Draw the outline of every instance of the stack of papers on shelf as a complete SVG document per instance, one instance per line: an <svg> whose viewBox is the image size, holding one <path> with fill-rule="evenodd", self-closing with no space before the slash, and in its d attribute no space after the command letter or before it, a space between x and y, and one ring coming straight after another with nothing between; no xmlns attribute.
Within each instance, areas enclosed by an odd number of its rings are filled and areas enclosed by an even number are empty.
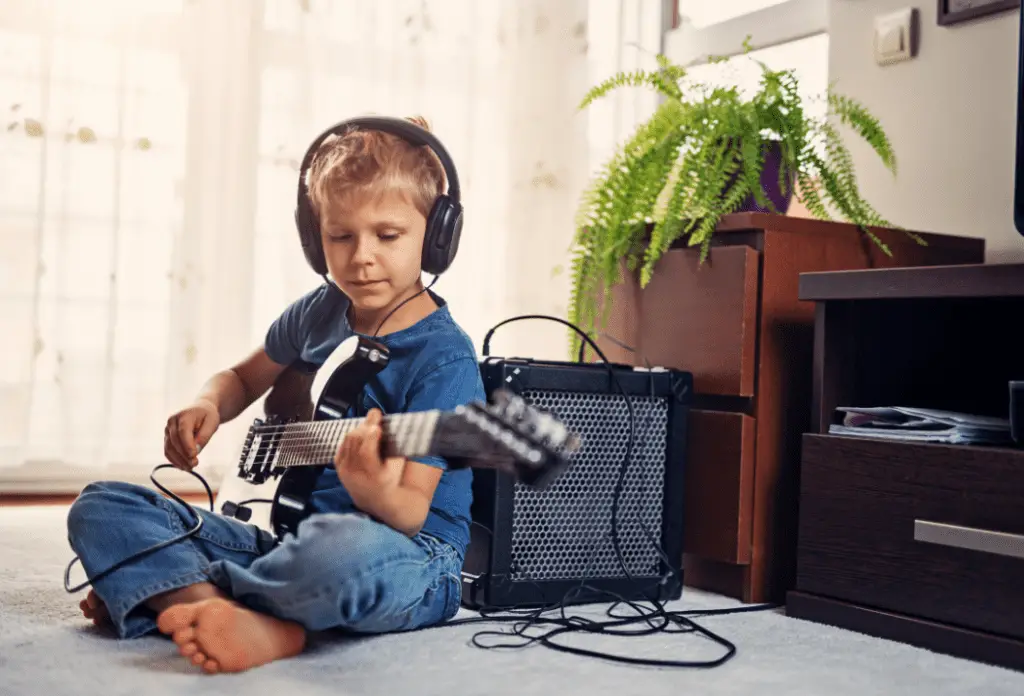
<svg viewBox="0 0 1024 696"><path fill-rule="evenodd" d="M830 425L829 434L846 435L879 439L958 444L1003 444L1011 442L1009 420L940 410L903 407L838 407L837 418L841 422Z"/></svg>

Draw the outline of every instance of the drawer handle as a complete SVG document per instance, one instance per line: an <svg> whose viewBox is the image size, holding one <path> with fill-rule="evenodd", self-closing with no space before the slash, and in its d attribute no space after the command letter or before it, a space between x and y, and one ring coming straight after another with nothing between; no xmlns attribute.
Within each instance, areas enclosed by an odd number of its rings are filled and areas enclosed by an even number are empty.
<svg viewBox="0 0 1024 696"><path fill-rule="evenodd" d="M1024 559L1024 535L1013 534L921 520L914 520L914 540L923 542Z"/></svg>

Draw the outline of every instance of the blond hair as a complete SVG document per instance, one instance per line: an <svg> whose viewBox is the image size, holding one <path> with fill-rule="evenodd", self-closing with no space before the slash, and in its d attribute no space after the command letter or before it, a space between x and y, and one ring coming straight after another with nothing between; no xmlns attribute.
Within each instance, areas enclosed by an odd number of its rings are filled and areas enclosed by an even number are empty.
<svg viewBox="0 0 1024 696"><path fill-rule="evenodd" d="M318 217L322 218L323 212L330 201L349 197L378 196L390 191L400 192L427 218L437 196L445 192L446 182L443 167L434 152L427 146L416 146L399 136L375 130L353 128L340 135L329 136L319 147L306 174L306 186L311 204ZM406 119L429 131L429 124L424 118L416 116Z"/></svg>

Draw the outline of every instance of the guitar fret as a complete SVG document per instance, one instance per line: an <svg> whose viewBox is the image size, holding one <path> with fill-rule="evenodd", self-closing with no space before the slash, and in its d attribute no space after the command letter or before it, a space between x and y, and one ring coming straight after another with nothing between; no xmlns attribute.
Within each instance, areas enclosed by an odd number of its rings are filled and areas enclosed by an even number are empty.
<svg viewBox="0 0 1024 696"><path fill-rule="evenodd" d="M422 428L422 416L418 414L410 417L409 439L406 444L410 454L414 456L420 454L419 439L420 441L420 432Z"/></svg>
<svg viewBox="0 0 1024 696"><path fill-rule="evenodd" d="M406 416L396 420L396 435L395 440L396 448L400 454L408 451L408 445L410 428L412 419Z"/></svg>

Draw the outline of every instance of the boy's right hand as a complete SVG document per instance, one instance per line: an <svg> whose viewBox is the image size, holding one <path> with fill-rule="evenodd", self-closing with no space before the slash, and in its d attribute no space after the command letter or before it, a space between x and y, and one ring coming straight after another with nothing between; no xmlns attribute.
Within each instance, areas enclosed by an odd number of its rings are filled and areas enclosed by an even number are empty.
<svg viewBox="0 0 1024 696"><path fill-rule="evenodd" d="M190 472L198 463L198 454L202 447L206 445L220 424L220 416L217 408L212 402L201 399L169 417L165 430L164 453L169 462L179 468Z"/></svg>

